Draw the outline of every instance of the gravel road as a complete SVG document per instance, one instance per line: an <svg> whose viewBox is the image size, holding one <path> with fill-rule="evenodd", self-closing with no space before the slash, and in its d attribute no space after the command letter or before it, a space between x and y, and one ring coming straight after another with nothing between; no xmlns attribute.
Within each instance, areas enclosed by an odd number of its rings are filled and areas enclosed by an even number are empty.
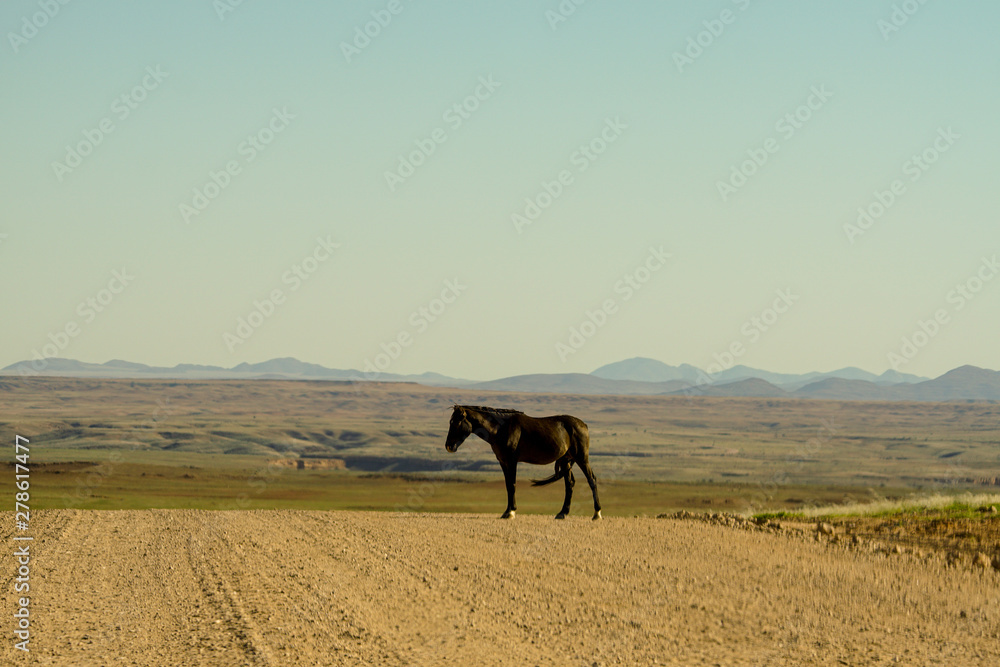
<svg viewBox="0 0 1000 667"><path fill-rule="evenodd" d="M574 517L560 522L549 517L520 515L512 522L481 515L276 511L48 511L32 513L30 559L30 656L14 648L12 619L19 595L14 593L17 565L10 546L0 564L4 626L0 663L51 665L553 665L672 664L695 665L905 664L1000 665L1000 574L948 568L912 555L866 554L790 536L671 519ZM15 545L12 515L2 531L7 545Z"/></svg>

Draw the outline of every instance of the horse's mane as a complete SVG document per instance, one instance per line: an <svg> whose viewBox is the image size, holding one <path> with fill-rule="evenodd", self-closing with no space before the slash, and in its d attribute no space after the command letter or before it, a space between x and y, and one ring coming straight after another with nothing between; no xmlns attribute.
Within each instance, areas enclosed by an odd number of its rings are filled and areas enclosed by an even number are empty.
<svg viewBox="0 0 1000 667"><path fill-rule="evenodd" d="M458 405L457 404L452 407L457 408L459 407L476 411L493 414L524 414L522 411L514 409L500 408L496 408L484 406Z"/></svg>

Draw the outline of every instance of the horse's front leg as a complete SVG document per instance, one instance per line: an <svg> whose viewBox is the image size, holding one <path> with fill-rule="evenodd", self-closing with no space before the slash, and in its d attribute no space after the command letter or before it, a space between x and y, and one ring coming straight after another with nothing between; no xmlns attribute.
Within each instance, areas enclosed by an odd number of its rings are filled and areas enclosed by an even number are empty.
<svg viewBox="0 0 1000 667"><path fill-rule="evenodd" d="M506 509L501 518L506 519L513 519L516 512L515 491L517 460L512 461L514 462L502 463L502 467L504 474L508 500Z"/></svg>

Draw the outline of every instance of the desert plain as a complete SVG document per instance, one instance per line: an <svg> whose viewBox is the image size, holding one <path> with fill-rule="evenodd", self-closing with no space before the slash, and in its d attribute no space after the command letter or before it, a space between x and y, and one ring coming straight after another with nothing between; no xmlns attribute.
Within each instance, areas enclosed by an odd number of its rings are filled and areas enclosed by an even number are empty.
<svg viewBox="0 0 1000 667"><path fill-rule="evenodd" d="M989 665L1000 663L1000 525L992 503L867 516L817 515L815 509L942 493L986 499L997 489L997 405L989 402L915 403L489 393L396 384L274 381L193 382L10 378L0 381L3 434L13 481L15 435L30 441L31 520L27 531L18 530L9 511L0 531L7 546L18 536L31 535L30 655L14 648L17 564L11 555L0 560L5 630L0 659L4 664L98 665L615 664L744 665L908 664ZM519 514L513 522L498 519L505 503L499 469L485 443L469 440L455 457L442 448L452 403L513 407L537 415L569 413L588 421L605 520L590 521L590 490L578 483L570 519L555 522L563 489L518 484ZM546 476L550 469L524 466L523 479Z"/></svg>

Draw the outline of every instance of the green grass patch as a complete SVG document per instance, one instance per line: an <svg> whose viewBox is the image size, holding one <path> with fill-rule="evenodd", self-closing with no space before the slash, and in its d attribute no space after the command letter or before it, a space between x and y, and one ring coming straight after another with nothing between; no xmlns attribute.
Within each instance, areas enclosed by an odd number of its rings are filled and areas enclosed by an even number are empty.
<svg viewBox="0 0 1000 667"><path fill-rule="evenodd" d="M828 520L855 517L882 518L898 517L935 519L946 518L979 518L992 515L990 508L995 507L1000 511L1000 494L975 494L968 492L949 495L941 494L877 499L873 501L763 512L754 514L754 518L797 520Z"/></svg>
<svg viewBox="0 0 1000 667"><path fill-rule="evenodd" d="M168 508L217 509L283 509L501 513L506 505L506 490L501 476L492 473L386 474L279 467L260 457L235 457L231 455L188 455L181 466L165 452L134 452L121 459L110 455L98 461L80 461L81 451L48 451L45 462L36 462L31 469L31 504L32 508L127 509ZM653 515L677 510L745 512L754 503L760 502L760 489L754 485L734 483L681 483L599 479L598 488L605 516ZM531 487L529 473L520 477L517 492L518 512L529 514L555 514L563 504L564 488L560 482L546 487ZM864 492L858 489L834 486L789 486L780 488L769 501L778 509L799 506L803 498L829 503ZM589 486L578 477L571 510L574 515L591 515L592 498Z"/></svg>

